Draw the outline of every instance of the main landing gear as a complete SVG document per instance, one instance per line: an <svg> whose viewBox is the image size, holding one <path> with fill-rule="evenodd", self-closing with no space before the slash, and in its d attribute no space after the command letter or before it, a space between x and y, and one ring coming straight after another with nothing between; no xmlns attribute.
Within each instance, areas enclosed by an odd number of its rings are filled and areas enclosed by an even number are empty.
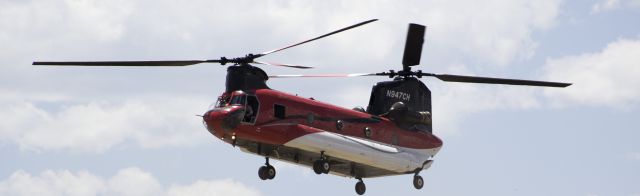
<svg viewBox="0 0 640 196"><path fill-rule="evenodd" d="M269 157L265 157L266 160L265 165L260 167L258 173L258 175L261 180L270 180L274 178L275 178L276 172L275 168L271 165L269 163Z"/></svg>
<svg viewBox="0 0 640 196"><path fill-rule="evenodd" d="M313 163L313 169L316 174L323 174L321 173L327 174L330 172L331 166L329 162L325 156L324 155L324 151L322 151L321 154L321 158Z"/></svg>

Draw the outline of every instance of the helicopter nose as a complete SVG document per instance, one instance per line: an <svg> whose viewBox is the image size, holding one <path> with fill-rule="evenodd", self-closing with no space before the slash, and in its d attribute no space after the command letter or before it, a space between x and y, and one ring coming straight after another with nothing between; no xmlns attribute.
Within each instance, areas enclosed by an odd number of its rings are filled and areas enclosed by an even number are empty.
<svg viewBox="0 0 640 196"><path fill-rule="evenodd" d="M231 130L236 128L240 123L244 116L244 112L245 113L243 108L235 108L235 109L227 113L221 124L223 129L227 130Z"/></svg>
<svg viewBox="0 0 640 196"><path fill-rule="evenodd" d="M243 107L234 106L236 107L218 108L207 111L203 116L203 120L204 120L207 128L212 134L216 135L216 132L222 130L225 132L235 129L240 123L243 117L244 111Z"/></svg>

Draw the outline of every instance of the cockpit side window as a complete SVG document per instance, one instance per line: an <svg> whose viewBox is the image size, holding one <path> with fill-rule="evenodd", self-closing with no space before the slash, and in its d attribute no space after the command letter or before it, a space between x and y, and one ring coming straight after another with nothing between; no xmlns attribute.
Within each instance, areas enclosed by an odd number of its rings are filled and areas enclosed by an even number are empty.
<svg viewBox="0 0 640 196"><path fill-rule="evenodd" d="M254 95L248 95L246 100L247 104L245 107L245 115L242 122L255 123L259 110L259 102L256 96Z"/></svg>

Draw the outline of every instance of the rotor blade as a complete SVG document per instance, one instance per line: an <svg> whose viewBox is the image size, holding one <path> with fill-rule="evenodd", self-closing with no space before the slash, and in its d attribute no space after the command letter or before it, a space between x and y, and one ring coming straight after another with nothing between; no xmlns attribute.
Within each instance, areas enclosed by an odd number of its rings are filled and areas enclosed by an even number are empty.
<svg viewBox="0 0 640 196"><path fill-rule="evenodd" d="M424 35L426 30L426 26L411 23L409 26L405 46L402 63L404 67L412 66L420 64L420 60L424 41Z"/></svg>
<svg viewBox="0 0 640 196"><path fill-rule="evenodd" d="M314 68L314 67L298 65L285 64L277 63L268 62L258 61L254 61L253 63L268 65L274 66L278 66L294 68L303 69L309 69Z"/></svg>
<svg viewBox="0 0 640 196"><path fill-rule="evenodd" d="M60 61L54 62L36 61L31 65L42 65L65 66L185 66L197 64L202 63L218 63L222 61L218 60L177 60L175 61Z"/></svg>
<svg viewBox="0 0 640 196"><path fill-rule="evenodd" d="M373 73L355 73L353 74L320 74L304 75L300 74L284 75L272 75L268 77L270 78L291 78L310 77L350 77L369 76L374 76L377 74Z"/></svg>
<svg viewBox="0 0 640 196"><path fill-rule="evenodd" d="M487 77L467 76L460 75L440 74L436 74L424 73L423 76L433 76L441 80L449 82L477 83L494 84L519 85L537 86L554 87L566 87L571 85L571 83L550 82L546 81L542 81L524 80L516 79L494 78Z"/></svg>
<svg viewBox="0 0 640 196"><path fill-rule="evenodd" d="M283 50L293 47L310 42L316 40L332 35L337 33L351 29L368 23L373 22L379 20L377 19L372 19L366 21L349 26L332 32L313 38L305 41L294 44L281 48L265 52L262 53L258 55L258 57L266 55L277 52Z"/></svg>

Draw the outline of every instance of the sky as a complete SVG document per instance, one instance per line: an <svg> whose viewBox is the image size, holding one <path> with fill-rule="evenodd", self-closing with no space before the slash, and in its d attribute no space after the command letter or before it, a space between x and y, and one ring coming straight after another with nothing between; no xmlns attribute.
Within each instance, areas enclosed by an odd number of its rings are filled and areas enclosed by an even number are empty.
<svg viewBox="0 0 640 196"><path fill-rule="evenodd" d="M415 68L428 72L569 82L574 84L565 89L473 84L447 83L431 78L421 79L433 92L434 133L443 139L444 145L431 168L420 173L426 181L423 190L413 189L411 175L366 179L367 195L519 195L640 196L640 134L637 122L640 116L640 0L490 0L481 2L470 0L350 1L295 1L273 0L256 1L90 0L0 0L0 195L330 195L354 195L355 179L328 175L318 176L309 168L273 161L278 173L274 180L262 181L257 176L258 167L264 164L264 158L243 152L210 136L197 115L204 113L224 89L225 67L213 63L184 67L142 68L101 67L44 67L31 65L32 61L213 59L268 51L373 18L381 20L327 38L270 55L260 60L316 66L312 71L263 66L269 74L304 74L377 72L400 68L408 22L422 24L427 28L421 65ZM267 82L272 88L349 108L367 105L371 85L389 78L365 77L324 79L272 79Z"/></svg>

